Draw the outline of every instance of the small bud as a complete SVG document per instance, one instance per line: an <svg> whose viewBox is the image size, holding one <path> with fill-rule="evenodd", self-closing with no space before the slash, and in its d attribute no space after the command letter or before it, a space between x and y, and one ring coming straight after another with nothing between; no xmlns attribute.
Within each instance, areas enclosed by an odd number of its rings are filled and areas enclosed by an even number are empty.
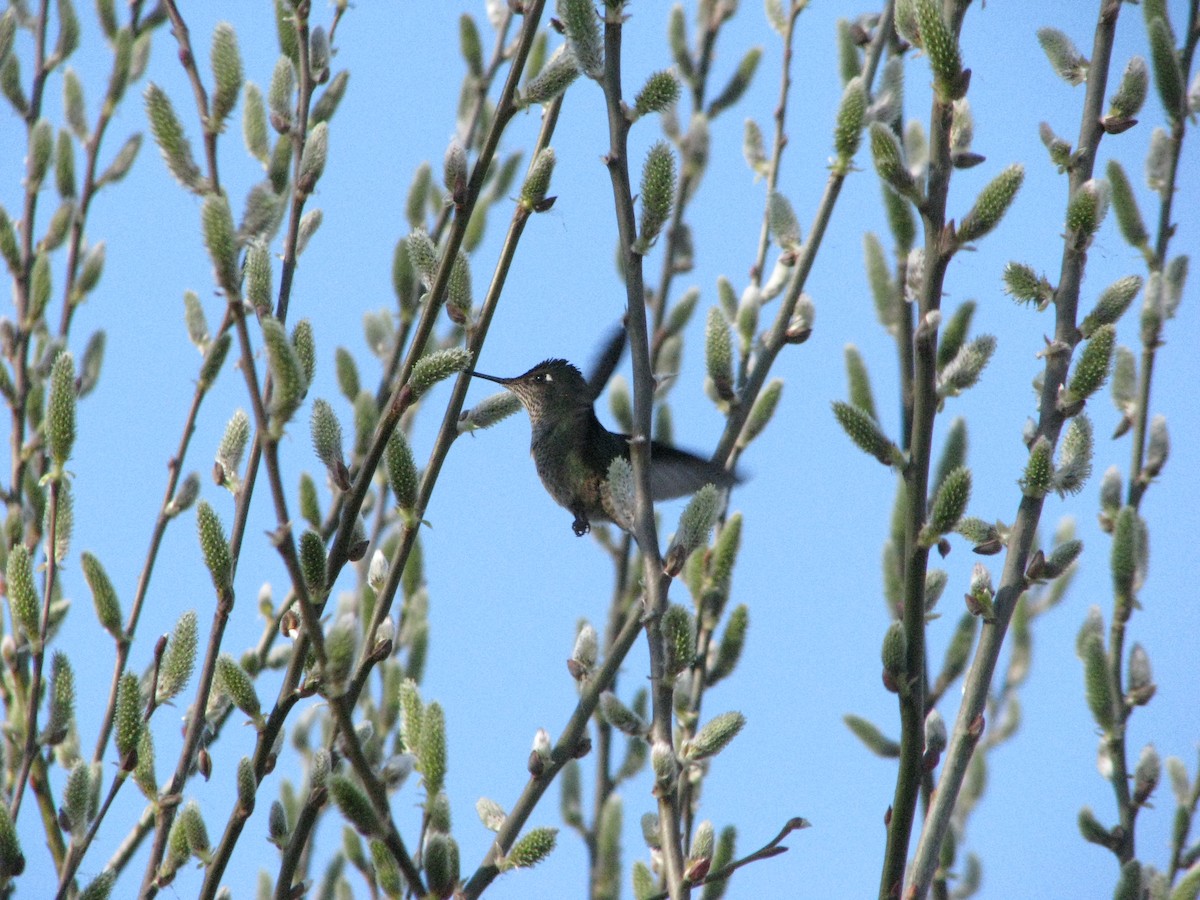
<svg viewBox="0 0 1200 900"><path fill-rule="evenodd" d="M196 193L204 193L207 183L195 162L190 145L171 102L165 92L155 84L149 84L144 93L146 111L154 138L172 175L186 188Z"/></svg>
<svg viewBox="0 0 1200 900"><path fill-rule="evenodd" d="M1166 418L1161 415L1156 415L1151 422L1145 459L1142 470L1142 477L1148 479L1155 478L1161 471L1169 456L1170 450L1170 442Z"/></svg>
<svg viewBox="0 0 1200 900"><path fill-rule="evenodd" d="M1116 334L1115 325L1105 324L1096 329L1085 345L1078 359L1065 389L1060 394L1057 404L1060 411L1065 411L1076 405L1085 401L1102 386L1107 379L1111 371Z"/></svg>
<svg viewBox="0 0 1200 900"><path fill-rule="evenodd" d="M229 545L218 515L206 501L200 501L197 508L197 519L199 538L205 561L215 588L220 596L231 595L232 589L231 575L232 567Z"/></svg>
<svg viewBox="0 0 1200 900"><path fill-rule="evenodd" d="M329 37L322 25L317 25L312 28L310 35L309 62L313 79L318 84L324 83L328 78L330 55Z"/></svg>
<svg viewBox="0 0 1200 900"><path fill-rule="evenodd" d="M434 795L443 790L447 764L446 735L444 713L440 705L436 701L429 704L422 717L420 745L417 749L417 768L421 775L427 794Z"/></svg>
<svg viewBox="0 0 1200 900"><path fill-rule="evenodd" d="M155 704L162 704L177 696L186 686L194 668L198 642L198 622L196 612L189 610L181 615L171 635L160 666Z"/></svg>
<svg viewBox="0 0 1200 900"><path fill-rule="evenodd" d="M749 118L745 120L742 150L744 158L751 170L755 175L755 179L766 177L769 171L769 162L764 147L763 136L761 130L755 121Z"/></svg>
<svg viewBox="0 0 1200 900"><path fill-rule="evenodd" d="M1055 467L1053 479L1056 492L1061 496L1078 493L1084 486L1091 473L1093 450L1093 439L1091 422L1085 414L1081 413L1073 418L1061 442L1058 462Z"/></svg>
<svg viewBox="0 0 1200 900"><path fill-rule="evenodd" d="M234 658L227 654L221 654L217 661L214 682L218 691L232 701L235 706L259 725L264 721L262 717L260 703L250 677Z"/></svg>
<svg viewBox="0 0 1200 900"><path fill-rule="evenodd" d="M576 638L571 659L579 668L582 677L586 677L597 663L599 653L598 636L594 627L589 622L584 622L579 629Z"/></svg>
<svg viewBox="0 0 1200 900"><path fill-rule="evenodd" d="M685 865L685 879L693 884L703 880L710 868L714 850L715 837L712 822L708 820L702 820L697 826L687 858Z"/></svg>
<svg viewBox="0 0 1200 900"><path fill-rule="evenodd" d="M262 317L261 323L264 342L274 386L270 407L272 438L277 439L282 435L284 427L300 406L307 388L307 379L300 359L295 348L287 336L281 323L272 316Z"/></svg>
<svg viewBox="0 0 1200 900"><path fill-rule="evenodd" d="M92 593L99 623L116 639L121 640L123 635L121 611L118 597L100 561L90 553L84 552L80 559L85 578Z"/></svg>
<svg viewBox="0 0 1200 900"><path fill-rule="evenodd" d="M883 432L878 423L863 410L851 404L835 400L832 405L834 414L842 428L858 447L884 464L889 466L900 465L903 461L902 453Z"/></svg>
<svg viewBox="0 0 1200 900"><path fill-rule="evenodd" d="M1135 806L1141 806L1145 805L1157 786L1161 775L1161 763L1157 753L1152 745L1147 745L1142 750L1134 772L1132 801Z"/></svg>
<svg viewBox="0 0 1200 900"><path fill-rule="evenodd" d="M555 52L536 76L526 84L520 95L520 105L525 106L549 103L564 92L578 77L581 71L581 67L570 45L566 44Z"/></svg>
<svg viewBox="0 0 1200 900"><path fill-rule="evenodd" d="M39 615L40 605L33 579L32 564L28 550L23 543L17 543L9 551L6 570L7 590L11 614L14 625L20 628L31 643L37 643L39 632Z"/></svg>
<svg viewBox="0 0 1200 900"><path fill-rule="evenodd" d="M722 401L727 402L734 398L732 365L733 359L732 342L728 325L721 311L716 308L711 308L707 317L705 346L707 373L716 394Z"/></svg>
<svg viewBox="0 0 1200 900"><path fill-rule="evenodd" d="M1102 179L1090 179L1082 184L1069 201L1066 219L1066 227L1069 232L1077 233L1084 239L1089 240L1099 227L1107 212L1110 194L1108 182Z"/></svg>
<svg viewBox="0 0 1200 900"><path fill-rule="evenodd" d="M906 680L906 637L902 622L893 621L885 634L881 650L881 657L885 679L885 683L889 684L889 689L899 690Z"/></svg>
<svg viewBox="0 0 1200 900"><path fill-rule="evenodd" d="M976 241L992 231L1004 216L1023 183L1024 167L1019 164L1013 164L1005 169L982 190L972 208L958 225L957 236L960 245Z"/></svg>
<svg viewBox="0 0 1200 900"><path fill-rule="evenodd" d="M50 674L49 707L49 717L39 741L49 746L57 746L65 741L75 722L75 682L73 670L67 656L62 651L55 651L52 656Z"/></svg>
<svg viewBox="0 0 1200 900"><path fill-rule="evenodd" d="M936 0L915 0L915 20L920 33L921 45L929 59L935 80L935 88L942 101L956 100L965 95L969 81L969 71L963 70L957 39L946 23L942 15L942 4Z"/></svg>
<svg viewBox="0 0 1200 900"><path fill-rule="evenodd" d="M212 261L215 279L227 298L235 298L239 295L240 283L240 271L238 263L238 249L233 221L227 198L222 194L209 194L205 198L202 208L202 219L205 243Z"/></svg>
<svg viewBox="0 0 1200 900"><path fill-rule="evenodd" d="M316 603L321 600L324 592L327 573L327 558L324 544L319 534L312 530L307 530L300 536L298 552L300 571L311 600Z"/></svg>
<svg viewBox="0 0 1200 900"><path fill-rule="evenodd" d="M879 122L872 122L869 127L873 160L877 173L884 183L900 195L914 200L918 195L916 183L904 160L904 154L897 136L886 124Z"/></svg>
<svg viewBox="0 0 1200 900"><path fill-rule="evenodd" d="M1173 151L1173 143L1171 138L1163 128L1155 128L1151 134L1150 145L1145 164L1145 175L1147 184L1151 189L1161 195L1171 181L1169 175L1172 167Z"/></svg>
<svg viewBox="0 0 1200 900"><path fill-rule="evenodd" d="M609 466L606 482L606 487L608 491L617 517L616 522L622 528L630 530L635 519L635 501L636 491L630 462L619 455L613 459Z"/></svg>
<svg viewBox="0 0 1200 900"><path fill-rule="evenodd" d="M1124 313L1143 286L1143 279L1135 275L1121 278L1106 288L1101 294L1093 310L1084 318L1079 327L1085 338L1091 337L1099 327L1116 323Z"/></svg>
<svg viewBox="0 0 1200 900"><path fill-rule="evenodd" d="M678 760L670 744L664 741L655 741L651 748L651 768L654 774L656 788L656 792L670 791L678 777L680 768Z"/></svg>
<svg viewBox="0 0 1200 900"><path fill-rule="evenodd" d="M1053 489L1054 477L1052 453L1053 448L1045 436L1040 436L1031 448L1024 472L1019 484L1025 496L1036 498L1043 497Z"/></svg>
<svg viewBox="0 0 1200 900"><path fill-rule="evenodd" d="M1105 732L1110 731L1114 721L1113 714L1110 673L1101 636L1091 633L1083 640L1081 648L1084 664L1085 686L1086 698L1096 724Z"/></svg>
<svg viewBox="0 0 1200 900"><path fill-rule="evenodd" d="M965 512L970 497L971 487L971 471L963 465L949 472L938 488L932 504L929 518L920 535L919 542L923 547L932 547L944 535L954 530Z"/></svg>
<svg viewBox="0 0 1200 900"><path fill-rule="evenodd" d="M136 752L144 725L142 713L142 702L138 676L130 672L125 672L119 681L114 716L114 739L123 771L130 771L134 766Z"/></svg>
<svg viewBox="0 0 1200 900"><path fill-rule="evenodd" d="M1183 72L1170 26L1164 17L1165 11L1164 5L1163 15L1157 15L1150 19L1147 11L1151 62L1154 71L1155 83L1165 112L1171 122L1179 122L1184 112L1185 85Z"/></svg>
<svg viewBox="0 0 1200 900"><path fill-rule="evenodd" d="M210 114L207 128L214 133L222 130L224 121L235 106L243 84L243 69L235 31L229 23L221 22L215 27L211 52L211 63L214 79L214 88L211 98Z"/></svg>
<svg viewBox="0 0 1200 900"><path fill-rule="evenodd" d="M522 187L519 200L522 207L530 211L543 211L553 172L556 162L556 155L552 147L544 147L538 154L531 166Z"/></svg>
<svg viewBox="0 0 1200 900"><path fill-rule="evenodd" d="M691 615L685 608L677 604L670 604L662 617L661 624L665 654L664 668L668 678L673 678L681 673L692 664L695 652L695 624Z"/></svg>
<svg viewBox="0 0 1200 900"><path fill-rule="evenodd" d="M55 358L50 375L50 392L45 424L46 441L53 466L52 474L56 477L62 477L64 467L71 455L76 435L76 393L74 360L70 351L63 351Z"/></svg>
<svg viewBox="0 0 1200 900"><path fill-rule="evenodd" d="M506 856L501 866L502 871L517 868L531 868L545 859L554 850L558 828L540 827L531 830L517 842Z"/></svg>
<svg viewBox="0 0 1200 900"><path fill-rule="evenodd" d="M837 115L834 139L835 150L838 156L838 165L840 171L847 172L860 144L867 102L867 91L860 76L856 75L846 83Z"/></svg>
<svg viewBox="0 0 1200 900"><path fill-rule="evenodd" d="M310 426L312 441L316 455L333 475L345 467L343 456L341 426L330 404L321 398L313 402ZM339 486L343 489L348 488L348 484Z"/></svg>
<svg viewBox="0 0 1200 900"><path fill-rule="evenodd" d="M521 403L516 395L508 391L504 391L486 398L470 410L463 413L458 424L459 434L487 428L509 417L521 409Z"/></svg>
<svg viewBox="0 0 1200 900"><path fill-rule="evenodd" d="M969 612L973 615L981 616L985 621L991 621L994 613L992 601L995 595L990 572L982 563L974 563L969 591L965 598Z"/></svg>
<svg viewBox="0 0 1200 900"><path fill-rule="evenodd" d="M1147 94L1149 78L1146 61L1141 56L1134 56L1128 62L1117 90L1111 97L1108 115L1108 120L1124 121L1134 119L1138 114L1145 100Z"/></svg>
<svg viewBox="0 0 1200 900"><path fill-rule="evenodd" d="M600 711L604 718L610 725L623 733L635 738L645 738L649 731L649 724L643 718L623 704L612 692L606 691L600 695Z"/></svg>
<svg viewBox="0 0 1200 900"><path fill-rule="evenodd" d="M54 146L54 130L50 122L41 118L31 130L29 138L28 163L26 182L27 190L34 194L38 192L52 161Z"/></svg>
<svg viewBox="0 0 1200 900"><path fill-rule="evenodd" d="M1136 590L1139 564L1140 522L1136 510L1129 506L1123 506L1116 517L1114 526L1110 562L1116 611L1115 615L1119 618L1127 617L1132 607Z"/></svg>
<svg viewBox="0 0 1200 900"><path fill-rule="evenodd" d="M1083 83L1087 79L1090 63L1078 50L1069 37L1059 29L1043 26L1037 33L1039 43L1057 74L1069 84L1073 86Z"/></svg>
<svg viewBox="0 0 1200 900"><path fill-rule="evenodd" d="M459 849L457 844L449 834L437 831L431 831L426 835L423 857L430 897L449 898L456 888L460 874Z"/></svg>
<svg viewBox="0 0 1200 900"><path fill-rule="evenodd" d="M353 669L358 646L360 627L357 617L348 613L342 613L332 624L325 636L325 646L326 656L323 674L326 684L324 689L327 696L336 697L342 694Z"/></svg>
<svg viewBox="0 0 1200 900"><path fill-rule="evenodd" d="M418 360L413 369L409 384L415 397L420 397L437 383L467 368L471 358L467 350L460 348L451 348L432 352Z"/></svg>
<svg viewBox="0 0 1200 900"><path fill-rule="evenodd" d="M671 71L658 71L652 73L635 99L634 108L638 116L661 112L676 103L680 95L680 89L679 82Z"/></svg>
<svg viewBox="0 0 1200 900"><path fill-rule="evenodd" d="M693 497L681 515L679 525L667 555L677 557L678 563L669 574L677 575L682 568L683 561L697 548L707 543L719 511L719 495L717 489L711 483L701 488Z"/></svg>
<svg viewBox="0 0 1200 900"><path fill-rule="evenodd" d="M989 362L996 348L996 338L991 335L981 335L962 346L952 359L939 372L937 389L939 398L953 397L975 385Z"/></svg>
<svg viewBox="0 0 1200 900"><path fill-rule="evenodd" d="M558 10L568 44L578 61L579 68L589 77L598 81L604 76L604 56L601 36L595 9L590 0L560 0Z"/></svg>
<svg viewBox="0 0 1200 900"><path fill-rule="evenodd" d="M735 105L749 88L762 56L762 48L753 47L748 50L739 63L737 68L723 89L709 104L705 114L707 119L711 120L725 110Z"/></svg>
<svg viewBox="0 0 1200 900"><path fill-rule="evenodd" d="M640 196L642 209L637 240L633 250L641 255L646 255L655 242L662 227L670 217L675 198L676 182L675 158L668 145L662 141L658 141L650 149L643 167Z"/></svg>
<svg viewBox="0 0 1200 900"><path fill-rule="evenodd" d="M681 757L687 761L696 762L718 754L733 740L745 724L745 718L740 712L728 712L716 716L699 731L691 740L685 741L681 749Z"/></svg>
<svg viewBox="0 0 1200 900"><path fill-rule="evenodd" d="M1127 698L1133 705L1145 705L1153 696L1156 691L1149 658L1147 653L1140 643L1135 643L1132 648L1128 659Z"/></svg>
<svg viewBox="0 0 1200 900"><path fill-rule="evenodd" d="M800 226L790 203L785 196L773 191L768 197L767 214L769 229L777 244L784 251L798 251L802 243Z"/></svg>
<svg viewBox="0 0 1200 900"><path fill-rule="evenodd" d="M379 832L379 823L378 818L367 796L357 784L346 775L332 775L329 781L330 794L341 813L360 835L370 836Z"/></svg>
<svg viewBox="0 0 1200 900"><path fill-rule="evenodd" d="M783 387L782 379L773 379L761 391L752 408L737 442L737 446L744 449L764 430L771 420L780 399Z"/></svg>

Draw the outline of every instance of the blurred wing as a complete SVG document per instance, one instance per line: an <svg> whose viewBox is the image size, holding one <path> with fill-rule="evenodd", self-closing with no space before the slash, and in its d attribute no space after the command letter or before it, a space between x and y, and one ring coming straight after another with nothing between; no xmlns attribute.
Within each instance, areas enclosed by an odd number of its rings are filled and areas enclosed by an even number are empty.
<svg viewBox="0 0 1200 900"><path fill-rule="evenodd" d="M742 480L738 475L711 461L688 452L654 442L652 446L651 485L652 498L657 501L689 495L694 493L706 484L711 483L720 488L730 487Z"/></svg>
<svg viewBox="0 0 1200 900"><path fill-rule="evenodd" d="M594 401L604 390L620 360L626 344L626 330L623 321L613 330L604 343L588 377L588 384L590 399Z"/></svg>

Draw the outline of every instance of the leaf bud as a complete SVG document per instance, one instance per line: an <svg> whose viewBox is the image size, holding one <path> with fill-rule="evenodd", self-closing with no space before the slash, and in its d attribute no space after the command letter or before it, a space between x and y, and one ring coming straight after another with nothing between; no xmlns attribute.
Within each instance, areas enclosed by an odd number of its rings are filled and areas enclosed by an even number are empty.
<svg viewBox="0 0 1200 900"><path fill-rule="evenodd" d="M834 414L839 423L855 445L885 465L894 466L903 463L903 454L883 432L878 423L867 413L854 405L840 401L834 401L832 405Z"/></svg>
<svg viewBox="0 0 1200 900"><path fill-rule="evenodd" d="M365 792L348 776L338 774L332 776L329 781L330 794L341 813L360 835L370 836L379 832L379 823L378 818Z"/></svg>
<svg viewBox="0 0 1200 900"><path fill-rule="evenodd" d="M685 608L678 604L670 604L663 616L661 622L665 654L664 668L669 679L677 676L692 664L695 652L695 624L691 615Z"/></svg>
<svg viewBox="0 0 1200 900"><path fill-rule="evenodd" d="M196 613L189 609L180 616L169 640L159 668L159 676L155 701L157 705L164 703L175 697L185 688L194 668L198 642L198 622Z"/></svg>
<svg viewBox="0 0 1200 900"><path fill-rule="evenodd" d="M745 718L740 712L732 711L716 716L700 729L694 737L683 742L680 756L686 761L695 762L714 756L722 751L740 731L745 724Z"/></svg>
<svg viewBox="0 0 1200 900"><path fill-rule="evenodd" d="M134 769L136 752L144 725L141 696L138 677L129 671L120 677L115 707L113 727L114 739L120 760L122 772Z"/></svg>
<svg viewBox="0 0 1200 900"><path fill-rule="evenodd" d="M1062 439L1058 459L1053 476L1054 488L1060 496L1078 493L1084 486L1091 473L1094 442L1091 423L1085 414L1081 413L1072 419L1065 435Z"/></svg>
<svg viewBox="0 0 1200 900"><path fill-rule="evenodd" d="M467 368L470 362L470 353L462 348L450 348L432 352L419 359L414 366L409 383L414 397L419 397L439 382Z"/></svg>
<svg viewBox="0 0 1200 900"><path fill-rule="evenodd" d="M1068 232L1077 233L1083 241L1088 241L1100 226L1107 212L1110 196L1108 182L1102 179L1090 179L1081 185L1069 201L1066 218L1066 227Z"/></svg>
<svg viewBox="0 0 1200 900"><path fill-rule="evenodd" d="M744 449L765 429L771 420L780 399L784 382L780 379L774 379L763 388L754 404L738 439L737 446Z"/></svg>
<svg viewBox="0 0 1200 900"><path fill-rule="evenodd" d="M223 123L236 104L243 82L243 68L235 31L229 23L219 22L214 31L211 52L211 65L214 78L214 88L210 102L210 111L207 126L212 133L219 133L223 128Z"/></svg>
<svg viewBox="0 0 1200 900"><path fill-rule="evenodd" d="M1146 705L1156 692L1156 686L1154 682L1149 657L1143 646L1139 643L1134 643L1128 659L1127 693L1125 698L1133 705Z"/></svg>
<svg viewBox="0 0 1200 900"><path fill-rule="evenodd" d="M229 544L219 517L208 502L201 500L197 507L197 521L199 538L205 561L215 588L220 596L231 595L232 589L231 573L232 567Z"/></svg>
<svg viewBox="0 0 1200 900"><path fill-rule="evenodd" d="M838 156L837 167L840 172L848 172L852 160L858 149L860 144L867 102L867 93L861 77L856 75L846 83L837 115L834 139L835 150Z"/></svg>
<svg viewBox="0 0 1200 900"><path fill-rule="evenodd" d="M1123 277L1107 287L1101 294L1094 308L1081 322L1079 328L1085 338L1091 337L1098 328L1104 325L1115 324L1124 313L1143 286L1143 280L1140 276L1132 275Z"/></svg>
<svg viewBox="0 0 1200 900"><path fill-rule="evenodd" d="M634 109L638 116L661 112L676 103L680 95L680 87L678 81L672 72L661 70L651 74L643 87L635 98Z"/></svg>
<svg viewBox="0 0 1200 900"><path fill-rule="evenodd" d="M548 103L563 93L578 77L581 71L580 65L570 44L566 44L553 54L546 64L536 76L527 82L520 94L520 106L526 106Z"/></svg>
<svg viewBox="0 0 1200 900"><path fill-rule="evenodd" d="M650 148L643 167L640 193L641 213L637 239L633 250L640 255L646 255L655 242L663 226L670 217L675 198L676 182L676 169L674 156L666 142L658 141Z"/></svg>
<svg viewBox="0 0 1200 900"><path fill-rule="evenodd" d="M1073 86L1083 83L1087 79L1090 63L1078 50L1075 45L1065 33L1058 29L1050 27L1043 27L1038 30L1037 35L1039 43L1057 74L1069 84Z"/></svg>
<svg viewBox="0 0 1200 900"><path fill-rule="evenodd" d="M907 648L906 636L903 624L898 621L893 621L886 632L881 649L881 657L885 682L893 692L900 690L906 679L907 664L906 660Z"/></svg>
<svg viewBox="0 0 1200 900"><path fill-rule="evenodd" d="M233 657L228 654L221 654L217 661L214 682L219 692L230 699L236 707L253 720L258 728L264 723L259 700L249 675Z"/></svg>
<svg viewBox="0 0 1200 900"><path fill-rule="evenodd" d="M151 82L144 92L145 105L153 136L173 177L186 188L196 193L204 193L208 185L194 160L190 144L169 98L161 88Z"/></svg>
<svg viewBox="0 0 1200 900"><path fill-rule="evenodd" d="M1116 334L1115 326L1111 323L1102 325L1093 331L1078 359L1066 387L1060 394L1057 403L1059 411L1064 412L1083 402L1099 389L1107 379L1111 370Z"/></svg>
<svg viewBox="0 0 1200 900"><path fill-rule="evenodd" d="M885 184L898 194L914 200L919 193L914 179L906 164L899 139L889 126L880 122L872 122L869 127L873 160L876 171Z"/></svg>
<svg viewBox="0 0 1200 900"><path fill-rule="evenodd" d="M519 201L522 207L528 211L539 212L546 209L547 194L556 162L556 154L552 147L544 147L536 156L522 185Z"/></svg>

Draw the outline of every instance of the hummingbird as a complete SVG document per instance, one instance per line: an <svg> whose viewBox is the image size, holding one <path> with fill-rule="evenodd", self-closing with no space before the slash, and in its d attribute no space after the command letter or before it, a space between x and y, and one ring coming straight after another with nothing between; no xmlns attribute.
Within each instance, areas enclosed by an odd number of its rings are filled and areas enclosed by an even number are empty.
<svg viewBox="0 0 1200 900"><path fill-rule="evenodd" d="M577 537L589 533L591 522L611 521L628 530L630 523L615 509L608 487L609 466L616 457L631 458L629 435L611 432L598 421L593 404L598 393L595 377L590 385L577 367L562 359L546 359L518 377L504 378L471 371L472 375L504 386L517 396L528 413L532 428L531 453L541 480L551 497L575 516L571 527ZM664 500L692 494L708 483L724 488L739 482L738 476L717 463L688 452L656 442L651 442L650 488L653 500Z"/></svg>

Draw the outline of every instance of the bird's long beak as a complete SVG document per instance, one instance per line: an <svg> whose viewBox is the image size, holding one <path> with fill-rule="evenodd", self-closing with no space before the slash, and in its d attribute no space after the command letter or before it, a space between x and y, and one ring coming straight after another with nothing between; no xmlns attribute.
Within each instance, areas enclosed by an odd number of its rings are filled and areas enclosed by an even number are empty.
<svg viewBox="0 0 1200 900"><path fill-rule="evenodd" d="M491 381L506 386L514 380L510 378L503 378L482 373L470 369L468 372L471 376Z"/></svg>

